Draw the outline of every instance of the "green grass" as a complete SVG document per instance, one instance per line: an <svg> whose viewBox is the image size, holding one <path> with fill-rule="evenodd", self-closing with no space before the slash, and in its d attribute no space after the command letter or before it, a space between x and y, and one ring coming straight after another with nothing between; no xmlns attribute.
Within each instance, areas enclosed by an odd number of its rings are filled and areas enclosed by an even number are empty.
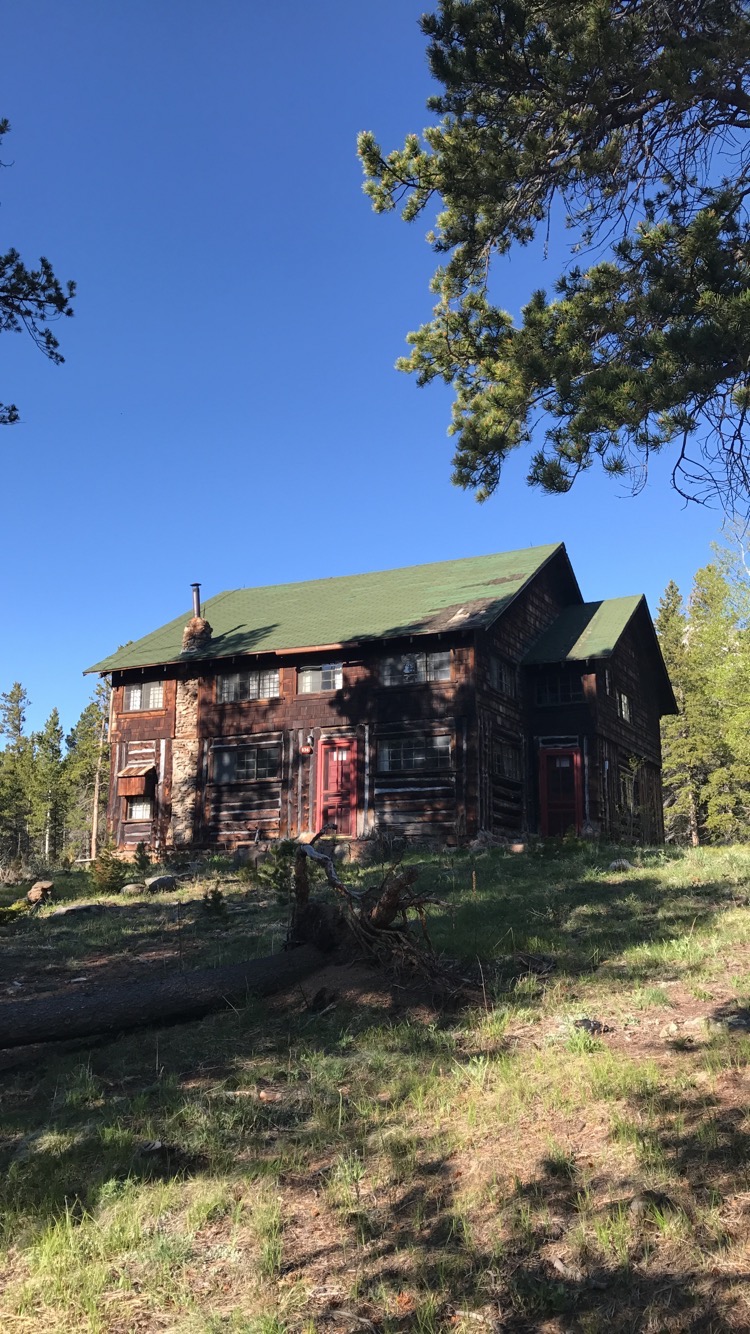
<svg viewBox="0 0 750 1334"><path fill-rule="evenodd" d="M750 993L750 910L741 904L750 875L750 850L638 851L632 872L609 873L616 850L554 844L528 854L409 854L443 902L430 918L433 941L480 978L477 1008L442 1012L427 994L409 1010L341 1000L325 1015L310 1015L298 996L285 1006L250 1005L193 1023L7 1062L0 1094L0 1244L0 1325L12 1331L118 1331L129 1327L237 1334L310 1334L330 1327L331 1312L349 1312L351 1326L431 1334L480 1328L504 1312L509 1327L594 1330L743 1328L750 1164L747 1102L750 1032L728 1021L744 1013ZM285 908L261 885L236 880L221 866L217 875L159 899L112 900L113 911L92 918L49 918L49 909L0 931L17 995L117 968L185 968L264 952L283 935ZM84 874L56 878L58 902L91 896ZM205 913L201 896L212 881L221 885L229 911ZM346 868L359 889L382 875L378 868ZM590 1033L573 1025L581 1016L602 1021L612 1032ZM532 956L548 956L556 967L540 975ZM341 991L357 975L341 969Z"/></svg>

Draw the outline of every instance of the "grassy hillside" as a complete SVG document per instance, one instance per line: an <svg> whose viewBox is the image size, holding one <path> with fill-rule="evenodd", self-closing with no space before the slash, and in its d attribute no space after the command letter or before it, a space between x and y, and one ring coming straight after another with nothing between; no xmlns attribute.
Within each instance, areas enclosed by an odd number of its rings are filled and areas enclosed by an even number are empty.
<svg viewBox="0 0 750 1334"><path fill-rule="evenodd" d="M0 1054L2 1143L0 1321L4 1330L274 1334L321 1331L520 1331L741 1330L750 1327L747 1262L750 1233L750 850L625 853L635 867L610 873L611 849L548 847L542 853L423 856L422 877L445 902L430 917L434 945L481 971L485 991L476 1012L444 1012L407 977L389 980L360 965L328 968L291 995L185 1026L146 1031L73 1050ZM36 918L0 927L3 968L0 999L266 952L283 938L286 913L268 887L223 880L228 912L206 913L199 883L159 901L117 899L100 915ZM86 900L91 888L80 874L62 892Z"/></svg>

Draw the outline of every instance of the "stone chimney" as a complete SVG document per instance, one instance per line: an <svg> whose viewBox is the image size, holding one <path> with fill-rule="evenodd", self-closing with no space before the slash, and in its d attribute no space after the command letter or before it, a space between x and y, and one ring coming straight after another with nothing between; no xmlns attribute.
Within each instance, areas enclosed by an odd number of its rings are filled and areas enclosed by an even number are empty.
<svg viewBox="0 0 750 1334"><path fill-rule="evenodd" d="M191 584L193 595L193 615L186 625L183 632L181 655L185 656L196 653L206 647L212 637L212 628L206 619L201 616L200 593L200 583Z"/></svg>

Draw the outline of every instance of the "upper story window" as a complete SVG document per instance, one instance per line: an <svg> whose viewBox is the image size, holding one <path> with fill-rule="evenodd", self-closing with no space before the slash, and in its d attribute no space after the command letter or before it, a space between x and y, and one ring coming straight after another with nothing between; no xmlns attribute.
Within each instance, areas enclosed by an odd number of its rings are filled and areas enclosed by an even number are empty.
<svg viewBox="0 0 750 1334"><path fill-rule="evenodd" d="M162 709L163 705L163 681L152 681L126 685L124 689L123 702L123 710L127 712Z"/></svg>
<svg viewBox="0 0 750 1334"><path fill-rule="evenodd" d="M505 695L512 697L516 696L516 671L513 664L492 654L489 664L490 685L495 690Z"/></svg>
<svg viewBox="0 0 750 1334"><path fill-rule="evenodd" d="M428 653L420 652L403 654L386 659L383 664L382 679L384 685L392 686L439 681L451 681L450 650L438 652Z"/></svg>
<svg viewBox="0 0 750 1334"><path fill-rule="evenodd" d="M617 697L618 713L622 720L629 723L632 721L632 715L630 697L625 693L618 690Z"/></svg>
<svg viewBox="0 0 750 1334"><path fill-rule="evenodd" d="M451 739L449 735L428 735L415 733L378 742L378 769L382 772L392 772L451 768Z"/></svg>
<svg viewBox="0 0 750 1334"><path fill-rule="evenodd" d="M343 689L343 664L338 662L300 668L298 671L297 690L299 694L310 693L317 693Z"/></svg>
<svg viewBox="0 0 750 1334"><path fill-rule="evenodd" d="M278 669L239 672L217 676L216 696L218 703L231 703L270 698L279 696L279 673Z"/></svg>
<svg viewBox="0 0 750 1334"><path fill-rule="evenodd" d="M261 779L276 779L280 776L281 756L281 749L277 744L264 746L236 746L216 749L213 753L213 781L217 783L229 783L249 781Z"/></svg>
<svg viewBox="0 0 750 1334"><path fill-rule="evenodd" d="M582 680L580 675L562 672L544 673L537 679L536 692L536 701L538 705L557 705L584 701L584 696Z"/></svg>

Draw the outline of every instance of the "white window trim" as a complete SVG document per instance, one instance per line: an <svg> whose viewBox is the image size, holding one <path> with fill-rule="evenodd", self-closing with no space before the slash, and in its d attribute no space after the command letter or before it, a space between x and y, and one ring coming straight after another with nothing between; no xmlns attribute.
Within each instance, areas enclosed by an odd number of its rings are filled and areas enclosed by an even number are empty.
<svg viewBox="0 0 750 1334"><path fill-rule="evenodd" d="M256 703L256 702L279 698L281 693L280 672L278 666L262 669L250 669L243 671L220 673L216 675L215 697L218 704ZM222 699L223 683L243 677L257 678L258 694L236 699ZM276 676L276 688L274 692L262 694L260 692L262 677Z"/></svg>
<svg viewBox="0 0 750 1334"><path fill-rule="evenodd" d="M123 685L123 698L122 713L154 712L164 710L164 680L150 679L139 682L130 682ZM155 686L159 688L161 702L157 705L150 705L145 707L140 703L137 708L127 706L130 692L140 690L142 700L144 688L151 688Z"/></svg>
<svg viewBox="0 0 750 1334"><path fill-rule="evenodd" d="M297 695L331 694L343 688L343 662L336 661L317 664L305 664L297 668ZM326 687L322 686L318 689L307 690L302 688L302 679L305 673L321 672L321 678L324 671L334 671L334 686Z"/></svg>
<svg viewBox="0 0 750 1334"><path fill-rule="evenodd" d="M126 807L125 822L132 822L143 823L153 821L154 815L154 799L150 797L139 797L134 796L126 798ZM131 814L131 807L136 804L148 805L150 813L138 815Z"/></svg>

